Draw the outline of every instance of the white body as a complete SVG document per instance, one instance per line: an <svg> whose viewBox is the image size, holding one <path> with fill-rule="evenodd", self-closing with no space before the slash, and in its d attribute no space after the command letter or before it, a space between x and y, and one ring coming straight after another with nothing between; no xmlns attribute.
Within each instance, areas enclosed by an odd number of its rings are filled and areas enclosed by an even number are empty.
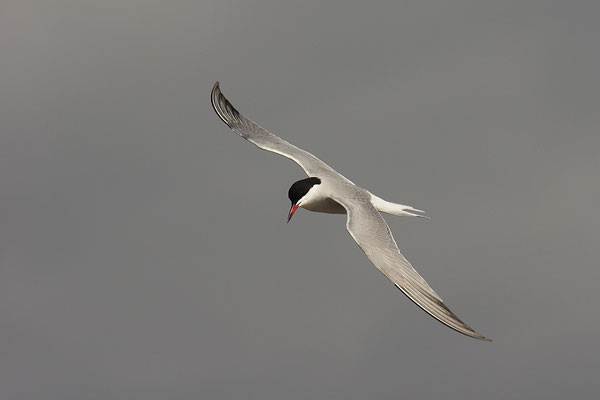
<svg viewBox="0 0 600 400"><path fill-rule="evenodd" d="M315 212L334 214L347 214L346 209L340 204L332 199L328 189L329 185L316 185L303 197L299 203L300 207ZM424 211L416 209L410 206L389 202L378 197L369 192L371 202L378 211L394 215L403 216L412 216L428 218L422 215L413 213L418 212L423 213Z"/></svg>

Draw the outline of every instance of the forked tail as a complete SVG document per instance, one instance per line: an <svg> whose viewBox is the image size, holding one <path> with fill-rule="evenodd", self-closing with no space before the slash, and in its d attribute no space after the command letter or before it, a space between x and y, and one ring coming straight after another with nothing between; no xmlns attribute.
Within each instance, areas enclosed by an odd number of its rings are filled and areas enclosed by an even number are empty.
<svg viewBox="0 0 600 400"><path fill-rule="evenodd" d="M426 216L417 213L425 213L425 211L420 210L410 206L394 203L389 202L371 194L371 199L372 203L378 211L394 215L403 216L411 216L423 218L430 218Z"/></svg>

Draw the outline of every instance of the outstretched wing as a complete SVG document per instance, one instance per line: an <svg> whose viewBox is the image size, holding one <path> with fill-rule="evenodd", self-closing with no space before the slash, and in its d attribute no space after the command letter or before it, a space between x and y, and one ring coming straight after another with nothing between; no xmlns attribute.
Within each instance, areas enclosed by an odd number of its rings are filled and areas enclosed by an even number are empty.
<svg viewBox="0 0 600 400"><path fill-rule="evenodd" d="M219 86L219 82L216 82L211 93L211 101L215 111L221 119L235 132L239 135L262 149L276 153L295 161L304 170L308 176L334 175L344 180L348 180L332 168L310 153L299 148L271 133L253 121L249 119L237 111L221 92Z"/></svg>
<svg viewBox="0 0 600 400"><path fill-rule="evenodd" d="M347 214L347 230L375 266L415 303L436 319L451 328L463 334L481 340L492 341L478 333L462 321L445 305L442 300L404 257L400 252L388 226L383 218L368 199L356 198L341 198L333 198L345 207Z"/></svg>

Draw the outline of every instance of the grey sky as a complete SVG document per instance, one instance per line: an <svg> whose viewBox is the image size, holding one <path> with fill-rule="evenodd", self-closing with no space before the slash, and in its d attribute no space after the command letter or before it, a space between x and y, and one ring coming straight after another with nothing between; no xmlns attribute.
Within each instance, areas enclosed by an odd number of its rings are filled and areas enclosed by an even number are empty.
<svg viewBox="0 0 600 400"><path fill-rule="evenodd" d="M596 398L600 388L599 312L600 204L600 62L598 2L520 1L486 2L201 1L197 2L113 1L8 1L0 5L0 393L2 399L350 399L443 398L532 399ZM301 169L287 159L258 150L229 130L213 112L208 97L215 80L238 109L268 129L323 159L350 179L384 198L427 210L431 221L386 217L403 253L459 317L495 342L485 343L464 337L434 321L399 292L371 264L345 231L345 217L301 212L286 226L288 185L304 176Z"/></svg>

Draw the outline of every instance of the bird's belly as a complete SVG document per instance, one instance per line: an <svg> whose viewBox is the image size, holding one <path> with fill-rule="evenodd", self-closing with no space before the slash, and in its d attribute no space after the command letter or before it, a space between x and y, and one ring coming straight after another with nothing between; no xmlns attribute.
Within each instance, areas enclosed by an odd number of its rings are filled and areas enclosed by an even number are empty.
<svg viewBox="0 0 600 400"><path fill-rule="evenodd" d="M346 211L344 207L335 201L329 198L323 198L316 201L312 201L307 203L302 204L301 207L311 211L316 212L335 214L346 214Z"/></svg>

